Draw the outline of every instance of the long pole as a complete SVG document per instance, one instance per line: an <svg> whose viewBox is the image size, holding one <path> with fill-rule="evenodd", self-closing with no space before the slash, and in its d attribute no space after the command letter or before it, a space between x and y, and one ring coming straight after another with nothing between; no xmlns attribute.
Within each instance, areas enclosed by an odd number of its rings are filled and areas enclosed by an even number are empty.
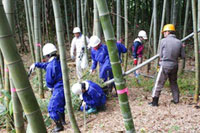
<svg viewBox="0 0 200 133"><path fill-rule="evenodd" d="M71 99L70 87L68 71L69 71L66 64L67 64L66 59L65 47L64 38L64 31L63 27L61 11L60 6L60 4L58 0L52 0L53 6L54 15L55 19L57 40L58 42L59 50L61 65L63 79L64 87L65 98L67 110L70 122L75 133L79 133L80 131L77 124L73 111Z"/></svg>
<svg viewBox="0 0 200 133"><path fill-rule="evenodd" d="M117 28L117 40L118 42L121 38L121 16L120 18L121 14L121 0L116 0L117 6L117 26L116 24Z"/></svg>
<svg viewBox="0 0 200 133"><path fill-rule="evenodd" d="M195 79L196 83L195 87L194 102L197 103L199 98L199 94L200 80L200 74L199 69L200 71L199 60L199 48L198 41L197 26L197 18L196 7L197 9L196 3L197 1L196 0L192 0L192 9L193 23L194 39L194 44L195 60L195 69L196 67L195 71L196 69L195 75Z"/></svg>

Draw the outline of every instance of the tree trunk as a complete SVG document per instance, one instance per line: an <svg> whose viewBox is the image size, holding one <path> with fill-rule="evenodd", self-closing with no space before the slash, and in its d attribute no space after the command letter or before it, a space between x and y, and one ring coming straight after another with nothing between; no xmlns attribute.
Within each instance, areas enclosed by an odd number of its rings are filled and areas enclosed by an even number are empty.
<svg viewBox="0 0 200 133"><path fill-rule="evenodd" d="M108 10L108 6L107 5L106 0L96 0L97 6L99 11L101 23L103 28L105 38L108 48L109 56L111 61L113 74L114 74L115 81L115 85L116 85L118 91L127 90L126 86L125 85L125 81L122 74L122 70L121 65L118 54L118 50L116 44L114 32L113 27L111 21L110 15ZM122 94L118 94L119 102L120 107L124 121L124 124L127 132L135 132L135 130L131 113L131 110L129 105L127 93L120 93Z"/></svg>
<svg viewBox="0 0 200 133"><path fill-rule="evenodd" d="M38 0L33 0L33 5L34 21L34 34L35 34L34 38L35 38L34 42L36 49L36 62L41 62L41 43L40 28L40 21L39 4L38 6L39 2ZM40 98L44 98L43 85L43 78L42 71L41 69L37 69L37 73L39 85L39 90Z"/></svg>
<svg viewBox="0 0 200 133"><path fill-rule="evenodd" d="M66 64L67 64L66 59L65 47L64 40L64 32L63 28L62 17L60 7L59 1L57 0L52 0L53 6L54 14L56 25L56 33L58 42L59 50L61 65L63 80L64 86L65 98L67 110L71 125L72 125L74 132L80 132L80 131L77 124L73 111L71 99L70 87L69 80L68 71L69 71Z"/></svg>
<svg viewBox="0 0 200 133"><path fill-rule="evenodd" d="M16 90L23 107L25 114L27 117L28 121L31 125L31 127L32 131L36 133L41 132L46 133L46 130L42 115L38 104L31 87L23 64L20 56L18 53L15 41L14 40L13 35L7 21L4 10L3 9L2 0L0 0L0 48L6 61L6 65L8 66L11 76L12 79L16 87Z"/></svg>

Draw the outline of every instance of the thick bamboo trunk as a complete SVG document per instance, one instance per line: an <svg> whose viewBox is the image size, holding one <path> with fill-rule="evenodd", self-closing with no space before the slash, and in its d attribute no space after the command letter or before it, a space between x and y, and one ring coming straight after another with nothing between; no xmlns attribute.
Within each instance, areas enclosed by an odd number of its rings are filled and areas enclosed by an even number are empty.
<svg viewBox="0 0 200 133"><path fill-rule="evenodd" d="M194 44L195 60L195 79L196 83L195 87L194 102L197 103L199 98L199 94L200 80L200 76L199 69L200 71L199 60L199 48L198 41L197 26L197 15L196 11L197 7L196 5L197 1L196 0L192 0L192 9L193 23L194 39Z"/></svg>
<svg viewBox="0 0 200 133"><path fill-rule="evenodd" d="M122 70L121 65L118 54L118 50L115 43L116 43L113 27L111 21L110 15L108 10L108 6L107 5L106 0L96 0L97 5L101 22L103 29L104 34L107 46L108 46L109 56L111 61L112 69L114 76L115 80L115 84L119 93L119 91L127 90L126 86L125 85L125 81L122 74ZM129 105L127 93L120 93L122 94L118 94L120 108L122 113L123 118L125 127L127 132L135 132L135 130L133 121L130 107Z"/></svg>
<svg viewBox="0 0 200 133"><path fill-rule="evenodd" d="M75 132L80 132L80 131L77 124L73 111L71 99L70 86L69 82L68 69L66 63L67 65L66 58L65 48L64 39L64 31L63 27L61 11L59 1L57 0L52 0L53 6L54 14L56 25L56 33L58 42L60 58L61 64L62 72L64 87L65 98L67 110L70 121L71 124L74 131Z"/></svg>
<svg viewBox="0 0 200 133"><path fill-rule="evenodd" d="M32 7L33 0L27 0L28 10L29 15L29 19L31 27L32 40L36 40L35 39L34 34L34 24L33 20ZM35 41L33 41L33 42L34 42Z"/></svg>
<svg viewBox="0 0 200 133"><path fill-rule="evenodd" d="M35 33L34 38L35 40L34 41L36 52L36 62L41 62L41 38L40 33L41 35L40 31L41 33L40 28L40 20L39 5L39 0L33 0L33 6L34 22L34 35ZM43 78L42 71L41 69L37 69L37 73L39 85L39 92L40 98L44 98L43 85Z"/></svg>
<svg viewBox="0 0 200 133"><path fill-rule="evenodd" d="M0 48L6 61L6 65L8 66L11 76L12 79L16 87L16 90L23 107L25 114L27 117L28 121L31 125L31 128L34 133L41 133L39 132L45 133L46 131L45 125L43 120L42 115L32 89L29 82L25 69L20 56L18 53L16 45L14 40L13 35L8 24L8 22L6 18L5 13L3 9L2 0L0 0Z"/></svg>

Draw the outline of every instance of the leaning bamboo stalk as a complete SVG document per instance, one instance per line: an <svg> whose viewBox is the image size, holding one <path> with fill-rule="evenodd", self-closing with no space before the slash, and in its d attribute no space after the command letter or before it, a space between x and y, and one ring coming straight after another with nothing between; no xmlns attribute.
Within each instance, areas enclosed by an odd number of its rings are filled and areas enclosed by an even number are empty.
<svg viewBox="0 0 200 133"><path fill-rule="evenodd" d="M130 74L144 66L155 60L159 57L159 54L158 54L154 56L140 64L133 68L124 73L123 76L126 76ZM183 42L185 41L194 35L194 33L192 33L190 34L184 38L180 40ZM114 79L110 79L110 80L105 82L104 85L107 85L112 83L116 81ZM197 31L200 32L200 30Z"/></svg>
<svg viewBox="0 0 200 133"><path fill-rule="evenodd" d="M194 44L195 60L195 71L196 69L195 76L196 83L195 87L194 102L197 103L199 98L199 94L200 80L200 74L199 69L200 71L199 60L199 52L198 54L199 50L198 42L197 27L197 18L196 7L197 9L196 3L197 1L196 0L192 0L192 9L193 23L194 39Z"/></svg>
<svg viewBox="0 0 200 133"><path fill-rule="evenodd" d="M41 34L40 27L40 20L39 5L39 0L33 0L33 6L34 22L34 35L35 33L34 38L35 40L34 41L36 52L36 62L41 62L41 39L40 32ZM37 73L39 85L39 90L40 98L44 98L43 86L43 82L42 71L41 69L37 69Z"/></svg>
<svg viewBox="0 0 200 133"><path fill-rule="evenodd" d="M116 88L117 88L118 92L120 91L120 92L127 88L126 87L124 78L123 78L121 65L118 54L118 50L116 44L115 44L116 42L113 27L111 21L110 15L108 10L108 6L107 5L106 0L96 0L97 5L101 22L103 29L104 34L106 42L106 43L108 47L109 56L111 61L112 69L114 75ZM120 107L124 122L125 127L127 132L135 132L135 130L132 116L131 111L128 100L128 97L126 93L120 93L122 94L118 94L119 103Z"/></svg>
<svg viewBox="0 0 200 133"><path fill-rule="evenodd" d="M71 124L74 131L75 132L80 132L80 131L77 124L73 111L71 98L70 87L68 71L66 59L65 47L64 38L64 31L63 27L61 11L60 6L60 4L58 0L52 0L53 6L54 15L56 24L56 32L57 38L59 49L60 59L61 63L62 75L64 85L64 89L66 105L68 114L70 121Z"/></svg>
<svg viewBox="0 0 200 133"><path fill-rule="evenodd" d="M45 125L42 116L39 106L35 97L26 73L23 63L19 54L17 50L16 43L15 43L13 35L7 21L4 10L3 9L2 0L0 0L0 48L6 61L6 65L8 66L10 73L12 79L16 87L16 91L18 95L26 116L27 116L28 121L31 125L31 128L34 133L44 132L45 133L46 131Z"/></svg>

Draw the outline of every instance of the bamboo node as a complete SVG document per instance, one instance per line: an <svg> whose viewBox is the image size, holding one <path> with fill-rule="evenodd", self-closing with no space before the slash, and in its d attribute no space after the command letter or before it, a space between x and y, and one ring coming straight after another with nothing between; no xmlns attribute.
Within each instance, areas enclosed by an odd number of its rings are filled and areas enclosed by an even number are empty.
<svg viewBox="0 0 200 133"><path fill-rule="evenodd" d="M118 62L111 62L111 65L120 64L120 61L116 61Z"/></svg>
<svg viewBox="0 0 200 133"><path fill-rule="evenodd" d="M18 93L24 91L29 88L30 88L30 86L26 86L28 87L16 89L17 94Z"/></svg>
<svg viewBox="0 0 200 133"><path fill-rule="evenodd" d="M120 106L121 105L124 105L130 103L128 101L124 102L119 101Z"/></svg>
<svg viewBox="0 0 200 133"><path fill-rule="evenodd" d="M11 37L13 36L13 34L10 34L6 35L0 36L0 39Z"/></svg>
<svg viewBox="0 0 200 133"><path fill-rule="evenodd" d="M9 66L15 64L19 62L22 62L22 60L20 59L17 60L12 62L6 62L6 65Z"/></svg>
<svg viewBox="0 0 200 133"><path fill-rule="evenodd" d="M125 122L132 121L132 118L124 118L124 120Z"/></svg>
<svg viewBox="0 0 200 133"><path fill-rule="evenodd" d="M99 16L101 17L102 16L110 15L110 14L109 10L108 12L102 13L99 12Z"/></svg>
<svg viewBox="0 0 200 133"><path fill-rule="evenodd" d="M121 82L115 82L115 85L119 86L120 85L125 84L125 82L123 81Z"/></svg>
<svg viewBox="0 0 200 133"><path fill-rule="evenodd" d="M26 113L25 111L25 115L28 116L32 115L37 112L40 112L40 109L38 109L30 113Z"/></svg>

